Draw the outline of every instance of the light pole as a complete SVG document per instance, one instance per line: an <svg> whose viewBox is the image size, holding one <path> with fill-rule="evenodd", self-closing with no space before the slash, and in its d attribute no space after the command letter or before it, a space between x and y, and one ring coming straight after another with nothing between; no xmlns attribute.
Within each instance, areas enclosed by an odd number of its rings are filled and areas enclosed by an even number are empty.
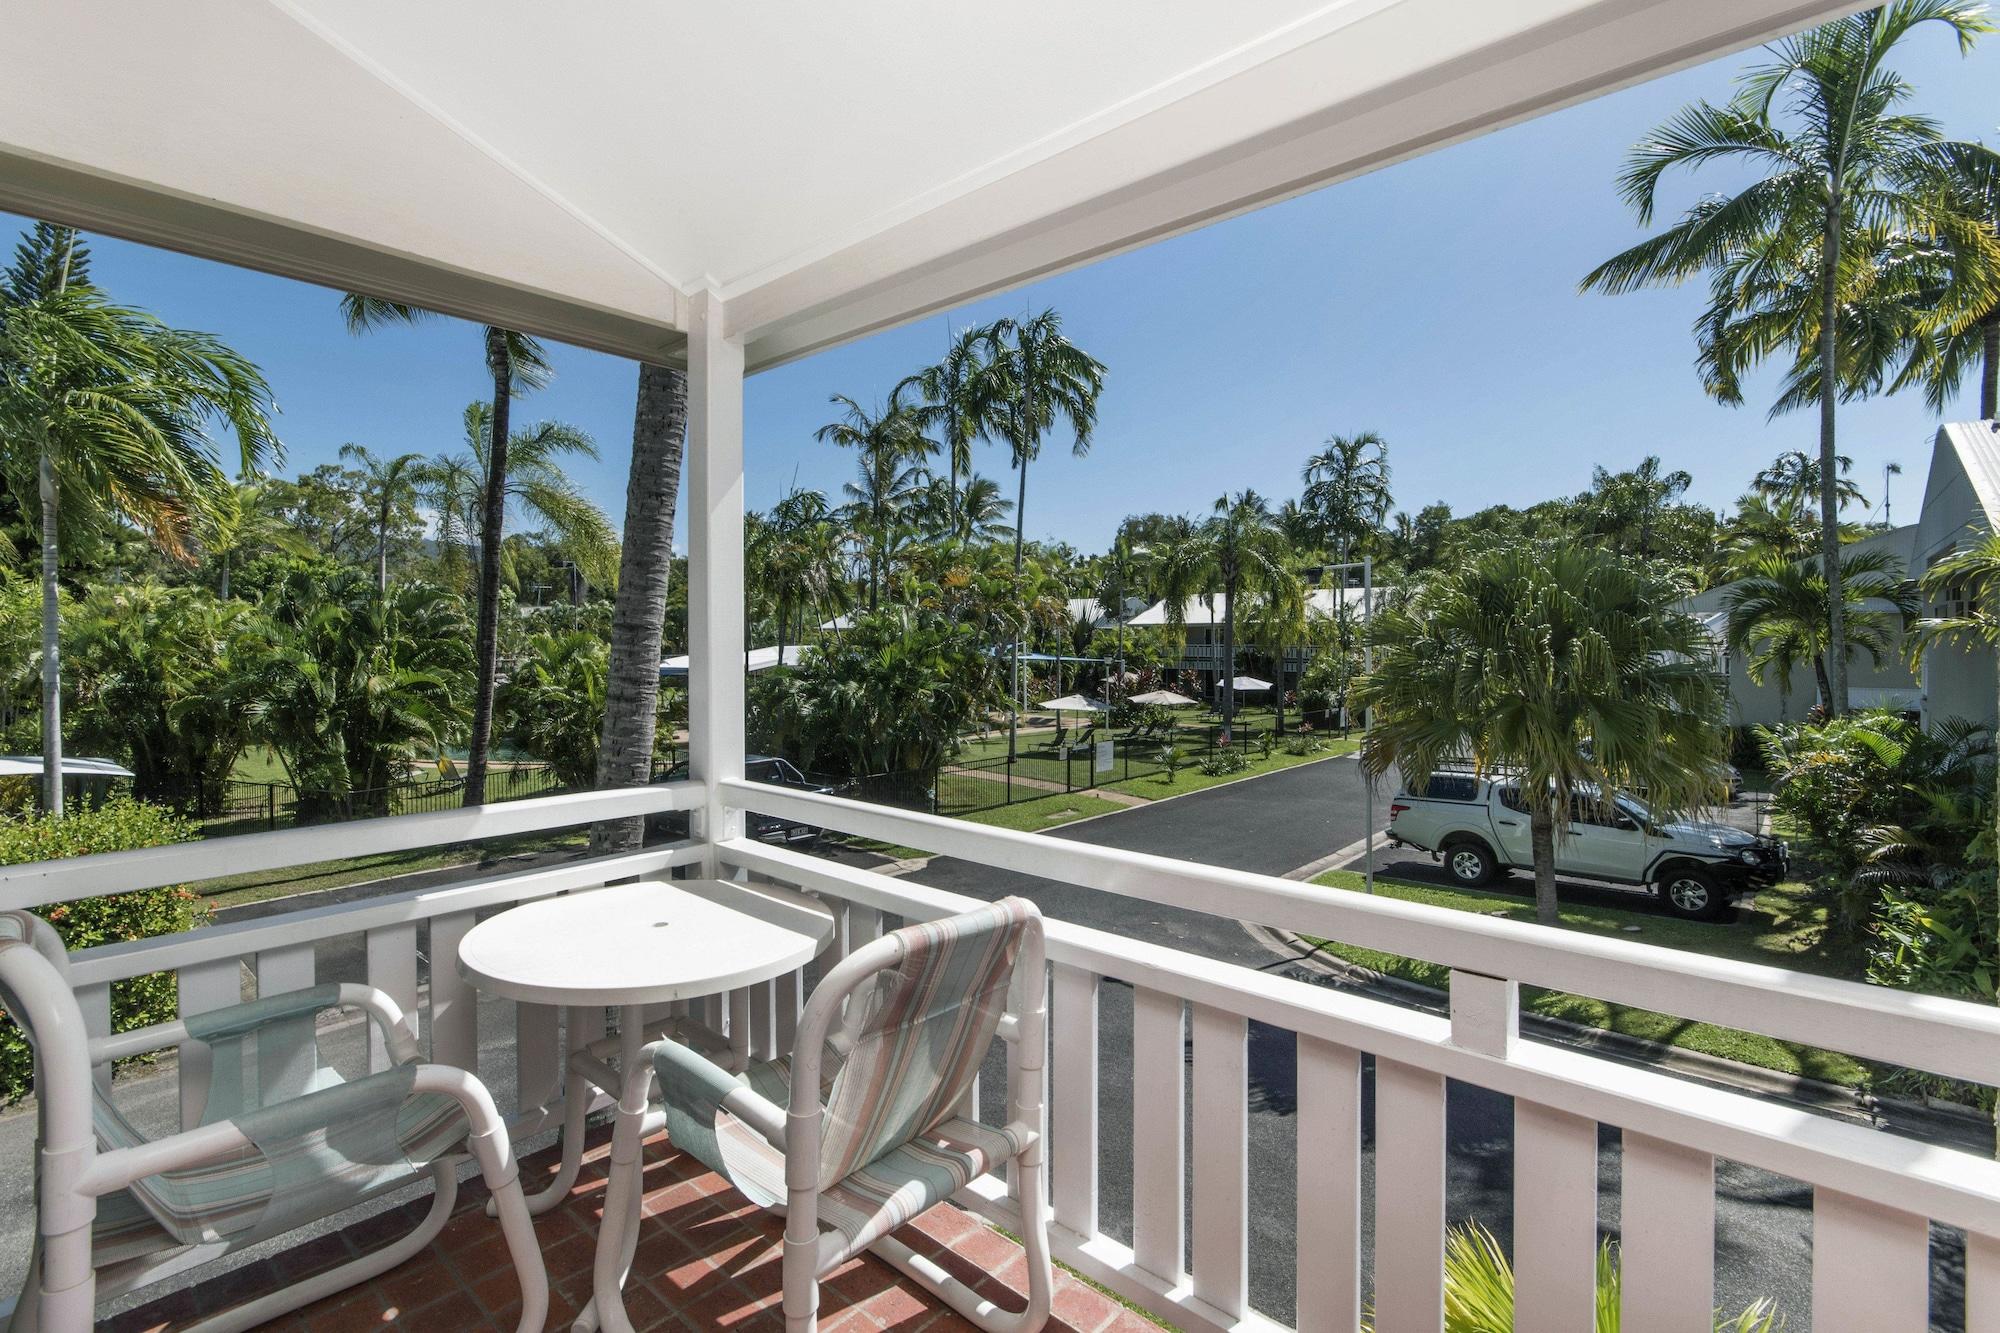
<svg viewBox="0 0 2000 1333"><path fill-rule="evenodd" d="M1329 567L1339 571L1341 579L1336 606L1336 614L1344 618L1347 571L1360 568L1363 578L1364 672L1372 669L1372 649L1365 637L1367 624L1372 618L1372 556L1365 556L1360 562L1342 562ZM1375 876L1373 859L1374 825L1374 783L1364 781L1364 869L1366 892L1373 894ZM1372 723L1372 709L1363 716L1363 748L1366 743Z"/></svg>

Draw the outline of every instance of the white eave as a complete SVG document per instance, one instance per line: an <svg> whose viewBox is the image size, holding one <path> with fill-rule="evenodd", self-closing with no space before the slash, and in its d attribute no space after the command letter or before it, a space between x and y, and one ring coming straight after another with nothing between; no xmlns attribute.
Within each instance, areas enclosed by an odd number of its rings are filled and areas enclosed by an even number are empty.
<svg viewBox="0 0 2000 1333"><path fill-rule="evenodd" d="M12 50L74 52L76 59L14 61L0 88L0 206L317 282L385 294L635 357L673 358L687 326L689 293L714 292L757 369L1797 28L1852 6L1817 0L1273 0L1254 6L1183 0L1025 0L1009 7L851 0L812 6L669 5L619 0L570 7L519 0L195 0L167 6L116 0L24 0L7 11Z"/></svg>

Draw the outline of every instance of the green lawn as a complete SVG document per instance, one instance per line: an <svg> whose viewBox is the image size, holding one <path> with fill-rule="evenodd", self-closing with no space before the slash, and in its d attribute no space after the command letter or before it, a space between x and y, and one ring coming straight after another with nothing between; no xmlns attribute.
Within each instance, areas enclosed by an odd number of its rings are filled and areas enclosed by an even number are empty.
<svg viewBox="0 0 2000 1333"><path fill-rule="evenodd" d="M347 858L268 871L258 871L211 880L197 886L200 892L219 908L374 881L425 870L487 862L520 853L580 849L588 844L587 828L509 838L484 847L460 846Z"/></svg>
<svg viewBox="0 0 2000 1333"><path fill-rule="evenodd" d="M1149 799L1158 799L1204 789L1352 752L1358 748L1358 740L1331 740L1319 751L1301 756L1286 755L1281 744L1274 747L1269 759L1260 758L1253 748L1248 768L1239 772L1209 776L1199 770L1196 754L1171 778L1164 772L1144 774L1103 784L1109 788Z"/></svg>
<svg viewBox="0 0 2000 1333"><path fill-rule="evenodd" d="M1565 903L1560 912L1563 927L1701 953L1858 980L1858 961L1824 950L1824 911L1806 901L1803 884L1786 883L1760 894L1735 923L1693 923L1654 912ZM1576 995L1523 986L1521 998L1524 1010L1783 1072L1851 1086L1867 1083L1871 1073L1865 1065L1843 1054ZM1376 892L1399 899L1483 914L1533 920L1533 904L1528 894L1450 889L1378 878ZM1449 988L1448 968L1335 942L1320 942L1327 953L1387 975L1444 990ZM1362 890L1363 875L1336 870L1316 878L1315 883L1345 890Z"/></svg>
<svg viewBox="0 0 2000 1333"><path fill-rule="evenodd" d="M970 813L962 817L967 820L1002 828L1029 831L1055 827L1093 816L1112 813L1128 807L1082 792L1068 794L1054 793L1032 800L1016 802Z"/></svg>

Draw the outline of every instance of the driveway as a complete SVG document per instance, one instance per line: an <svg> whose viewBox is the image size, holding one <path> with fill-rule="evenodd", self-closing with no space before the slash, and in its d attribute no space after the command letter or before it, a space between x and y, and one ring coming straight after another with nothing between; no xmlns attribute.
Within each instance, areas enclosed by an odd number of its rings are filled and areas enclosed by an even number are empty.
<svg viewBox="0 0 2000 1333"><path fill-rule="evenodd" d="M1064 827L1046 835L1278 876L1314 862L1363 838L1364 787L1352 758L1338 758ZM1292 1318L1296 1204L1295 1043L1291 1033L1253 1022L1250 1033L1250 1256L1252 1304L1259 1311L1289 1324ZM1777 1300L1793 1333L1810 1328L1810 1189L1796 1181L1718 1161L1716 1300L1731 1312L1762 1296ZM1291 966L1254 941L1236 918L1187 911L940 857L909 879L987 900L1015 892L1031 898L1051 917L1321 984L1331 984L1314 971ZM1506 1242L1511 1237L1512 1119L1510 1099L1455 1081L1447 1089L1447 1212L1454 1223L1476 1218ZM1101 1224L1108 1233L1130 1241L1131 991L1124 984L1106 983L1101 1000L1100 1134ZM1934 1329L1962 1328L1962 1258L1957 1238L1939 1232L1934 1247ZM1618 1130L1600 1128L1600 1230L1617 1237L1620 1158ZM1372 1242L1373 1128L1371 1090L1363 1120L1364 1269ZM1004 1074L996 1060L984 1081L990 1114L996 1114ZM1642 906L1633 894L1578 886ZM1379 793L1375 811L1380 819L1387 800Z"/></svg>

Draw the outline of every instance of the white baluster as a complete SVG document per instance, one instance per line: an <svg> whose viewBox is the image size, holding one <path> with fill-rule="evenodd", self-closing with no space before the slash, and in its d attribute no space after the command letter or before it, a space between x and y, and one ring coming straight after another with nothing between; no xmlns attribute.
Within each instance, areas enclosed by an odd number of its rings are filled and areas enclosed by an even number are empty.
<svg viewBox="0 0 2000 1333"><path fill-rule="evenodd" d="M1052 1064L1051 1166L1053 1207L1056 1223L1083 1237L1094 1237L1098 1231L1099 1119L1099 976L1081 968L1058 964L1053 967L1053 1020L1050 1041Z"/></svg>
<svg viewBox="0 0 2000 1333"><path fill-rule="evenodd" d="M1444 1173L1445 1085L1441 1075L1378 1058L1375 1063L1375 1262L1376 1328L1379 1333L1436 1333L1442 1327L1443 1251L1445 1234Z"/></svg>
<svg viewBox="0 0 2000 1333"><path fill-rule="evenodd" d="M1248 1061L1248 1022L1242 1016L1196 1004L1192 1009L1194 1142L1200 1146L1194 1160L1191 1204L1193 1217L1193 1286L1196 1297L1234 1317L1247 1311Z"/></svg>
<svg viewBox="0 0 2000 1333"><path fill-rule="evenodd" d="M368 984L395 1000L413 1034L419 1031L419 993L417 969L417 926L413 921L375 928L365 933ZM377 1071L389 1067L390 1061L386 1045L378 1028L370 1027L370 1070Z"/></svg>
<svg viewBox="0 0 2000 1333"><path fill-rule="evenodd" d="M1714 1164L1711 1155L1628 1130L1623 1136L1620 1204L1622 1323L1623 1333L1678 1333L1712 1327L1714 1301Z"/></svg>
<svg viewBox="0 0 2000 1333"><path fill-rule="evenodd" d="M241 1003L243 998L240 960L228 958L182 967L178 972L177 984L180 1016L184 1018ZM183 1129L198 1126L207 1104L212 1065L211 1053L205 1043L189 1042L181 1045L178 1066Z"/></svg>
<svg viewBox="0 0 2000 1333"><path fill-rule="evenodd" d="M1360 1263L1361 1243L1361 1057L1356 1050L1302 1035L1297 1040L1296 1170L1297 1174L1296 1279L1297 1326L1301 1329L1357 1329L1361 1315Z"/></svg>
<svg viewBox="0 0 2000 1333"><path fill-rule="evenodd" d="M1135 987L1133 1025L1133 1249L1137 1264L1173 1285L1180 1281L1184 1265L1185 1223L1185 1088L1186 1044L1183 1001L1177 996Z"/></svg>
<svg viewBox="0 0 2000 1333"><path fill-rule="evenodd" d="M1929 1230L1926 1218L1823 1188L1815 1189L1812 1234L1812 1316L1815 1333L1878 1333L1882 1330L1923 1329L1929 1325ZM1980 1327L1968 1319L1967 1329Z"/></svg>
<svg viewBox="0 0 2000 1333"><path fill-rule="evenodd" d="M1516 1273L1516 1323L1521 1328L1589 1328L1594 1317L1598 1200L1597 1126L1592 1120L1518 1099L1514 1105L1515 1141L1513 1250Z"/></svg>
<svg viewBox="0 0 2000 1333"><path fill-rule="evenodd" d="M477 991L461 976L457 964L459 943L475 922L475 913L465 912L438 917L431 922L429 935L430 1031L430 1060L475 1072L478 1064Z"/></svg>

